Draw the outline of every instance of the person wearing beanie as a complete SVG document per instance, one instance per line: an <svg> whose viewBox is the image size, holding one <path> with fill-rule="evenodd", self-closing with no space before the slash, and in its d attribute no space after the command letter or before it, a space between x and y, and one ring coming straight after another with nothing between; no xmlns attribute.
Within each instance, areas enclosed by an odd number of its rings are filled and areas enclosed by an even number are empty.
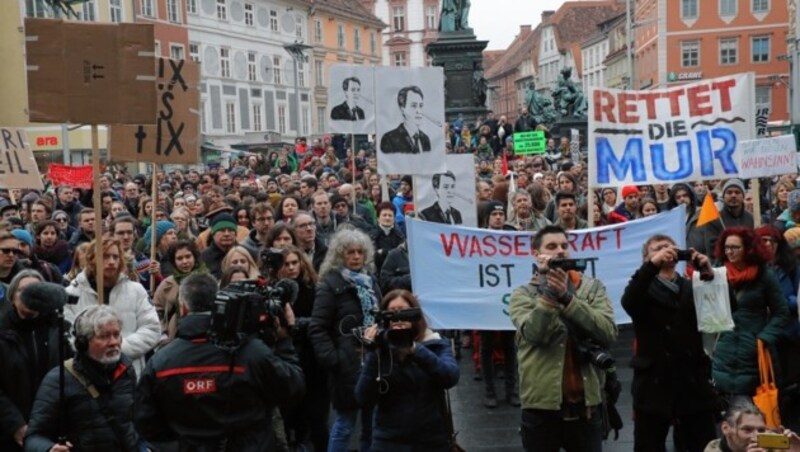
<svg viewBox="0 0 800 452"><path fill-rule="evenodd" d="M402 176L400 184L396 194L392 202L396 209L396 226L405 234L405 205L413 202L413 178L409 175Z"/></svg>
<svg viewBox="0 0 800 452"><path fill-rule="evenodd" d="M156 261L159 265L155 266L151 266L150 273L156 276L161 276L165 278L171 276L174 270L168 258L169 247L178 241L175 224L170 221L161 220L156 222ZM145 248L144 253L149 256L152 243L152 225L146 229L143 239Z"/></svg>
<svg viewBox="0 0 800 452"><path fill-rule="evenodd" d="M21 229L15 229L10 232L19 242L19 254L17 260L17 264L25 268L36 270L44 277L46 281L62 285L63 279L62 273L56 265L39 259L33 252L34 242L33 236L27 230Z"/></svg>
<svg viewBox="0 0 800 452"><path fill-rule="evenodd" d="M745 189L744 183L739 179L733 178L728 180L723 184L722 193L723 208L719 212L720 218L699 228L703 235L703 248L697 250L703 254L708 255L713 254L717 240L723 229L738 226L754 229L754 219L751 213L747 212L744 205Z"/></svg>
<svg viewBox="0 0 800 452"><path fill-rule="evenodd" d="M210 231L211 241L206 249L201 254L201 259L206 266L210 274L220 280L222 274L221 263L226 254L236 243L236 237L237 225L235 220L231 214L227 213L220 213L214 217L210 225Z"/></svg>
<svg viewBox="0 0 800 452"><path fill-rule="evenodd" d="M783 232L800 225L800 189L795 189L790 192L787 197L787 207L778 217L774 223L774 226Z"/></svg>
<svg viewBox="0 0 800 452"><path fill-rule="evenodd" d="M620 223L630 221L636 219L639 205L640 190L635 185L630 185L622 188L621 194L623 202L615 208L612 212L608 214L609 223Z"/></svg>

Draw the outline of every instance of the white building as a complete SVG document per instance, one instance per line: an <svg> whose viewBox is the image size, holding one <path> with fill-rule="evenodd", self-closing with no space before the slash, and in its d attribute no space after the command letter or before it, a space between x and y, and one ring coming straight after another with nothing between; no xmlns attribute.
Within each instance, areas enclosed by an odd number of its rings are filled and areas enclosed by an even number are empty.
<svg viewBox="0 0 800 452"><path fill-rule="evenodd" d="M609 52L609 41L607 33L599 32L583 43L581 48L583 68L583 91L588 94L590 87L601 87L605 86L604 74L606 69L604 61Z"/></svg>
<svg viewBox="0 0 800 452"><path fill-rule="evenodd" d="M382 21L389 25L384 31L382 36L383 46L383 66L404 66L415 67L430 66L430 61L425 50L428 43L435 41L438 36L439 17L441 8L441 0L361 0L362 4Z"/></svg>
<svg viewBox="0 0 800 452"><path fill-rule="evenodd" d="M185 0L188 12L189 54L191 58L202 63L201 84L201 130L206 141L220 148L243 143L245 134L251 132L273 132L280 136L280 141L291 141L297 136L305 136L311 132L310 89L308 64L303 65L298 73L298 83L300 98L298 115L294 77L294 62L284 45L308 42L308 11L304 2L287 0Z"/></svg>

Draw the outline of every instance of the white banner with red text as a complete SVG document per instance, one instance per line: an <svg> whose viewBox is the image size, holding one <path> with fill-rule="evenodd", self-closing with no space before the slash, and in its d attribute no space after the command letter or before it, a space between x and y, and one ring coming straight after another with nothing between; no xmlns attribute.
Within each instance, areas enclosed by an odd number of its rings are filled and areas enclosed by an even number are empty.
<svg viewBox="0 0 800 452"><path fill-rule="evenodd" d="M512 232L460 227L408 218L407 223L409 255L413 289L419 298L428 321L434 329L514 330L507 311L513 289L529 282L535 270L533 235L529 232ZM642 245L653 234L662 234L672 237L682 250L685 246L685 209L677 208L671 211L636 221L583 230L569 231L570 257L591 259L591 263L585 274L599 279L605 284L614 309L615 319L618 324L631 323L620 304L621 295L631 276L642 263Z"/></svg>
<svg viewBox="0 0 800 452"><path fill-rule="evenodd" d="M754 74L746 73L702 81L663 89L634 91L599 88L593 88L588 99L589 109L589 184L594 187L654 184L729 178L739 176L740 142L755 139L756 123Z"/></svg>

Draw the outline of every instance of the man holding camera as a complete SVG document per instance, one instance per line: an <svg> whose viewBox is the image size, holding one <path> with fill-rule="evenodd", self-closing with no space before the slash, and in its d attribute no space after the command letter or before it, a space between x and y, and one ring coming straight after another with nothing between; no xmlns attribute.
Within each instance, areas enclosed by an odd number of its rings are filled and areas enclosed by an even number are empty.
<svg viewBox="0 0 800 452"><path fill-rule="evenodd" d="M616 339L617 333L611 302L602 283L570 269L569 246L566 232L559 226L550 225L541 229L532 240L538 267L530 283L515 289L511 296L510 317L517 330L518 360L522 409L522 438L524 451L558 452L562 447L568 451L600 452L602 448L603 430L601 406L605 375L604 364L581 350L594 349L595 358Z"/></svg>
<svg viewBox="0 0 800 452"><path fill-rule="evenodd" d="M305 387L303 374L290 339L284 329L278 327L278 339L273 351L257 338L246 339L236 347L224 347L214 343L209 334L217 289L217 280L206 274L192 274L182 282L179 295L183 317L180 321L176 338L152 357L142 376L137 396L136 424L139 432L150 441L163 442L179 440L181 450L213 450L268 451L275 449L275 436L271 425L272 414L276 405L299 400ZM293 318L287 309L288 324L293 324Z"/></svg>
<svg viewBox="0 0 800 452"><path fill-rule="evenodd" d="M679 436L689 451L702 451L715 434L714 422L715 396L711 383L711 363L703 348L702 337L698 331L691 279L682 277L676 270L678 260L688 260L703 278L713 277L709 259L693 249L684 251L678 250L673 239L665 235L658 234L649 238L642 247L643 263L632 277L622 296L622 306L632 319L637 341L636 353L631 362L634 373L632 386L633 406L636 414L634 424L634 451L665 451L665 440L670 427L673 423Z"/></svg>

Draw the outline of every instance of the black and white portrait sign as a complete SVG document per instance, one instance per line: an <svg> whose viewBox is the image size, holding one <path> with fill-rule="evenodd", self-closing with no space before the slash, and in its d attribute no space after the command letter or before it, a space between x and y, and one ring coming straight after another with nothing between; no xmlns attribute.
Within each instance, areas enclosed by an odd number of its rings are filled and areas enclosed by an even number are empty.
<svg viewBox="0 0 800 452"><path fill-rule="evenodd" d="M331 66L329 73L328 116L329 125L328 130L335 133L350 134L371 134L375 132L375 111L374 90L375 69L369 66L340 64Z"/></svg>
<svg viewBox="0 0 800 452"><path fill-rule="evenodd" d="M406 68L388 67L375 69L377 118L378 172L382 174L399 174L430 175L446 171L445 155L444 114L444 77L442 67Z"/></svg>
<svg viewBox="0 0 800 452"><path fill-rule="evenodd" d="M414 189L416 210L419 218L428 221L472 227L477 227L477 215L476 192L474 158L472 154L447 154L445 160L446 170L430 175L424 175L416 176Z"/></svg>

